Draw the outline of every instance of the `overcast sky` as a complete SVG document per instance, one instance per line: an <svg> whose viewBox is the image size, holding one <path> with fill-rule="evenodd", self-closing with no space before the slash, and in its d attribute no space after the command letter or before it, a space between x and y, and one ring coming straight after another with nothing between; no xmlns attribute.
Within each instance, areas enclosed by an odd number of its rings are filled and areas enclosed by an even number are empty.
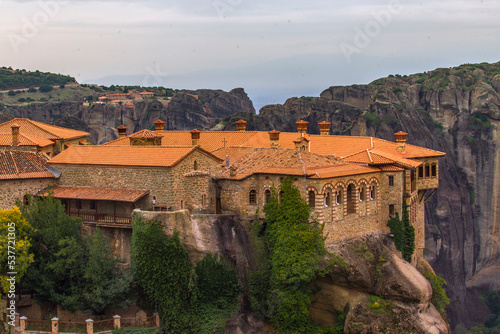
<svg viewBox="0 0 500 334"><path fill-rule="evenodd" d="M82 83L115 84L133 84L179 88L219 88L227 90L243 86L258 108L266 103L283 103L286 97L309 95L316 96L330 86L369 82L391 74L408 74L467 63L500 61L500 0L369 1L295 0L282 1L258 0L110 1L47 0L27 1L0 0L0 65L69 74Z"/></svg>

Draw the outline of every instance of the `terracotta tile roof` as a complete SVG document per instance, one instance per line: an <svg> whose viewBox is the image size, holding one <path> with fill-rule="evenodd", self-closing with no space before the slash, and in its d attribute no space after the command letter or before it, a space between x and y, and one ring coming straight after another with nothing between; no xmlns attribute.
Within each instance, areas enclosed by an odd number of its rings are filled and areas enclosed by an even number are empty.
<svg viewBox="0 0 500 334"><path fill-rule="evenodd" d="M32 146L45 147L50 145L54 145L54 142L48 139L32 136L20 133L18 136L19 140L19 146ZM0 133L0 146L12 146L12 133Z"/></svg>
<svg viewBox="0 0 500 334"><path fill-rule="evenodd" d="M392 165L385 165L381 166L378 166L379 169L383 171L389 172L396 171L402 171L405 169L400 167Z"/></svg>
<svg viewBox="0 0 500 334"><path fill-rule="evenodd" d="M256 148L237 162L230 165L236 168L236 176L230 176L230 169L226 168L215 176L215 178L222 179L232 179L239 180L247 177L253 174L275 174L305 176L319 178L326 178L341 175L354 175L380 171L380 169L376 168L363 166L342 161L333 157L327 157L316 154L295 149L284 149Z"/></svg>
<svg viewBox="0 0 500 334"><path fill-rule="evenodd" d="M128 136L130 138L155 138L164 137L160 134L159 134L156 132L148 130L142 130L140 131L135 133Z"/></svg>
<svg viewBox="0 0 500 334"><path fill-rule="evenodd" d="M363 151L375 149L381 151L386 152L396 157L408 159L410 158L433 157L445 156L445 153L409 144L406 144L406 153L398 152L396 148L396 143L372 137L346 136L336 136L330 135L326 136L305 134L303 137L310 141L310 151L321 155L328 156L346 157ZM226 147L242 147L265 148L270 147L270 140L268 132L260 131L201 131L199 143L200 147L210 152ZM164 131L160 132L163 136L162 141L162 146L177 145L191 145L191 135L189 131ZM295 148L294 141L302 136L296 132L281 132L279 135L279 148L290 149ZM129 138L121 138L103 145L130 145Z"/></svg>
<svg viewBox="0 0 500 334"><path fill-rule="evenodd" d="M223 160L222 163L225 166L226 156L229 156L229 160L230 164L234 164L235 163L254 151L255 149L256 148L229 147L222 147L212 152L212 155L213 154Z"/></svg>
<svg viewBox="0 0 500 334"><path fill-rule="evenodd" d="M54 174L48 171L47 159L43 154L20 151L0 151L0 180L24 179L41 178L54 178Z"/></svg>
<svg viewBox="0 0 500 334"><path fill-rule="evenodd" d="M96 200L118 201L125 202L135 202L144 196L149 194L149 190L116 189L115 189L84 187L72 187L56 186L58 187L51 188L38 195L41 196L46 196L52 193L54 197L58 198L69 199Z"/></svg>
<svg viewBox="0 0 500 334"><path fill-rule="evenodd" d="M69 139L89 136L90 134L86 132L64 128L35 121L23 118L17 118L0 124L0 133L12 133L11 125L16 122L20 127L20 133L36 137L55 140L58 139Z"/></svg>
<svg viewBox="0 0 500 334"><path fill-rule="evenodd" d="M415 168L421 165L423 163L420 161L409 159L405 157L401 157L401 155L394 152L389 152L378 149L374 149L369 151L373 154L378 155L387 159L393 160L393 163L401 165L410 168ZM398 152L400 151L395 151Z"/></svg>
<svg viewBox="0 0 500 334"><path fill-rule="evenodd" d="M219 159L212 154L194 146L172 146L168 147L158 146L102 146L72 146L59 154L50 160L48 164L65 164L88 165L132 166L167 167L173 167L179 162L195 150L200 150L215 159Z"/></svg>

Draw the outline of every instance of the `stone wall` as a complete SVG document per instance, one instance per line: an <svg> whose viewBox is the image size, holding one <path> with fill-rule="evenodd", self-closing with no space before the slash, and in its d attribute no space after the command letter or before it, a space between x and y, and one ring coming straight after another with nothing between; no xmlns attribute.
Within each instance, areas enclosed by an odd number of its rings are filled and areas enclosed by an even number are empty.
<svg viewBox="0 0 500 334"><path fill-rule="evenodd" d="M327 179L316 180L303 177L296 177L294 183L299 189L304 200L309 201L309 191L314 192L314 207L311 214L321 223L325 222L325 232L328 242L364 234L389 231L386 225L389 218L389 205L394 205L394 209L401 214L403 191L404 176L402 172L382 172L368 174ZM265 192L273 186L278 187L282 177L275 175L253 175L241 181L225 180L219 180L222 213L240 214L245 221L252 222L258 209L259 217L263 218L263 208L265 204ZM250 190L256 190L256 204L250 204ZM389 187L389 176L394 177L394 185ZM352 190L350 200L347 199L348 189L350 185ZM350 202L354 211L353 213L348 212L348 202ZM330 203L325 202L326 193L330 193ZM340 194L338 205L336 194ZM364 196L359 193L364 188ZM373 185L374 192L369 191Z"/></svg>
<svg viewBox="0 0 500 334"><path fill-rule="evenodd" d="M31 179L9 180L0 180L0 209L8 209L14 206L16 199L21 199L22 201L23 196L27 193L33 194L38 191L53 185L57 184L57 179L53 178L41 178L37 179Z"/></svg>

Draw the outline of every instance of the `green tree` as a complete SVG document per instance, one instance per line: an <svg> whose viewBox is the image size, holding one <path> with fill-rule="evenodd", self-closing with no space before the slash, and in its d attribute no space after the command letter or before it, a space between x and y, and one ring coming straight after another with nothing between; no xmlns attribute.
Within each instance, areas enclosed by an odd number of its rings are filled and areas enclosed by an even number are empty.
<svg viewBox="0 0 500 334"><path fill-rule="evenodd" d="M33 230L28 222L22 218L21 213L18 207L6 210L0 210L0 286L4 292L9 291L9 286L7 272L16 272L15 279L18 284L34 259L34 257L30 250L31 245L29 237Z"/></svg>
<svg viewBox="0 0 500 334"><path fill-rule="evenodd" d="M41 92L48 92L53 90L53 86L50 84L42 84L44 85L40 85L39 90Z"/></svg>
<svg viewBox="0 0 500 334"><path fill-rule="evenodd" d="M196 326L195 316L196 296L196 283L194 271L190 264L189 255L180 241L178 231L174 233L173 237L166 236L160 224L156 221L148 222L141 218L135 218L133 224L131 257L135 280L146 296L150 304L159 311L163 330L172 333L190 333Z"/></svg>
<svg viewBox="0 0 500 334"><path fill-rule="evenodd" d="M394 236L394 242L397 250L402 251L402 256L406 261L411 262L412 258L415 248L415 230L410 222L409 217L407 204L405 199L403 197L403 212L400 220L399 215L396 211L396 215L389 218L387 225Z"/></svg>
<svg viewBox="0 0 500 334"><path fill-rule="evenodd" d="M308 288L309 283L319 274L318 266L323 259L326 252L322 230L316 222L309 223L310 208L308 204L302 200L299 189L293 185L293 179L285 177L280 186L280 199L276 189L272 189L269 202L264 206L266 231L269 244L271 263L271 292L268 298L270 313L270 318L274 325L286 332L308 333L315 327L309 318L310 292Z"/></svg>
<svg viewBox="0 0 500 334"><path fill-rule="evenodd" d="M7 94L9 96L15 96L16 94L16 92L12 90L9 90Z"/></svg>
<svg viewBox="0 0 500 334"><path fill-rule="evenodd" d="M134 296L130 294L132 275L129 269L123 266L123 262L112 250L108 238L103 235L98 227L92 237L86 238L86 250L87 260L83 269L81 302L83 310L89 310L95 313L101 313L107 306L118 307L127 307L132 301Z"/></svg>

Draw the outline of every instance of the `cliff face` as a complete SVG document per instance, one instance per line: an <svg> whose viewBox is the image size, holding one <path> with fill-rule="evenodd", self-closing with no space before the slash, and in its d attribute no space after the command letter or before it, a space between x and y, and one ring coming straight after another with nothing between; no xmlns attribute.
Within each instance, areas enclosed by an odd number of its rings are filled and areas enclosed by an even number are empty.
<svg viewBox="0 0 500 334"><path fill-rule="evenodd" d="M260 115L270 127L283 131L295 131L295 122L301 119L309 121L309 133L319 133L316 122L326 120L332 122L331 133L336 134L374 136L394 141L394 133L401 130L409 133L408 142L448 153L441 161L439 191L429 199L426 206L426 257L438 274L443 275L448 283L447 292L451 300L448 314L453 324L463 323L468 326L475 321L482 322L488 312L478 299L474 289L495 290L500 289L500 180L500 153L498 131L500 116L500 63L494 64L465 65L451 69L439 69L431 72L403 77L398 76L377 80L368 85L358 85L346 87L331 87L323 92L319 98L291 98L283 105L267 106L261 109Z"/></svg>
<svg viewBox="0 0 500 334"><path fill-rule="evenodd" d="M116 127L122 124L127 125L129 134L152 126L153 122L160 118L166 122L165 129L176 130L207 129L224 118L239 112L243 112L247 114L255 114L255 110L251 101L243 89L237 88L228 92L217 90L180 91L168 98L147 99L134 101L133 105L126 105L122 103L109 103L105 104L93 103L89 105L82 104L84 96L81 96L81 101L69 101L38 103L33 103L21 106L6 106L0 114L0 122L17 117L24 117L39 121L90 132L91 134L89 140L94 143L103 143L118 138ZM96 94L92 100L98 99Z"/></svg>

